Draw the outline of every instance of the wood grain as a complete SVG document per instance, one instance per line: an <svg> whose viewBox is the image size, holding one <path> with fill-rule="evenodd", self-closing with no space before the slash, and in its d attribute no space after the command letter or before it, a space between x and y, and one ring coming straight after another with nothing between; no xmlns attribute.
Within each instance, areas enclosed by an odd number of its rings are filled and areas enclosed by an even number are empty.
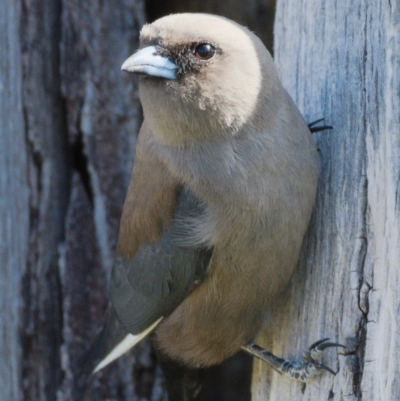
<svg viewBox="0 0 400 401"><path fill-rule="evenodd" d="M259 341L278 356L299 357L312 342L325 337L344 343L353 353L347 356L338 356L334 350L327 352L326 363L339 373L335 376L325 374L316 383L305 386L275 373L259 362L254 363L253 400L362 400L384 401L400 399L400 308L400 268L400 226L399 203L400 149L399 133L400 119L400 2L355 2L348 0L322 2L311 0L278 0L275 28L275 60L284 84L308 122L323 116L334 130L314 135L321 154L322 170L314 215L303 248L302 258L290 286L272 314Z"/></svg>
<svg viewBox="0 0 400 401"><path fill-rule="evenodd" d="M0 37L0 137L0 208L0 257L1 261L0 290L0 308L2 316L0 320L0 358L2 362L0 366L0 399L9 400L22 400L20 360L22 354L19 340L20 319L22 304L20 297L20 283L25 272L28 249L29 231L29 204L26 173L27 165L26 148L24 136L24 122L22 101L22 76L21 55L19 51L20 43L18 19L21 11L19 5L12 1L6 1L0 3L0 25L2 33Z"/></svg>
<svg viewBox="0 0 400 401"><path fill-rule="evenodd" d="M144 23L143 2L139 0L110 1L6 0L0 4L0 180L0 360L0 400L72 400L77 361L88 346L95 331L102 323L101 317L107 300L108 279L116 243L120 214L131 173L136 135L141 119L135 81L120 72L120 64L137 46L139 28ZM123 359L94 384L93 390L99 400L162 399L162 383L148 344L143 343L132 357Z"/></svg>

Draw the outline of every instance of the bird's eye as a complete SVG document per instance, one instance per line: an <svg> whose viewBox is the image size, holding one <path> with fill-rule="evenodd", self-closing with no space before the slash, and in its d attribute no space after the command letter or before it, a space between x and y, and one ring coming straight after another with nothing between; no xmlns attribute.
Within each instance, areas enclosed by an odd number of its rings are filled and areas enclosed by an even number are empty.
<svg viewBox="0 0 400 401"><path fill-rule="evenodd" d="M210 44L206 43L203 43L198 45L195 49L194 53L197 58L201 60L208 60L212 58L215 55L216 51L214 47Z"/></svg>

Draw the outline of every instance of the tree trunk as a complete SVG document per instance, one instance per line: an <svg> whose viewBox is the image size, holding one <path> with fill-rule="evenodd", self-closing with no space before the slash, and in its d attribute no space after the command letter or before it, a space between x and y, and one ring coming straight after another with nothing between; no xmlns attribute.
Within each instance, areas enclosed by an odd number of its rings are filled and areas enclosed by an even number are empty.
<svg viewBox="0 0 400 401"><path fill-rule="evenodd" d="M120 73L120 64L137 48L139 28L144 24L143 2L139 0L55 0L5 0L0 3L0 232L0 399L9 401L72 400L78 362L101 325L108 296L108 279L112 262L121 207L124 199L132 167L135 138L141 118L134 78ZM88 399L127 400L161 400L163 396L159 373L147 343L142 343L135 352L110 368L94 382Z"/></svg>
<svg viewBox="0 0 400 401"><path fill-rule="evenodd" d="M298 357L314 341L326 337L344 344L352 351L348 356L339 355L331 348L325 358L326 364L339 372L336 376L325 374L313 384L305 385L277 374L261 362L255 362L252 390L253 400L350 400L392 401L400 399L400 270L398 266L400 258L400 143L399 138L400 116L400 1L355 1L278 0L275 28L275 60L284 84L308 122L321 117L335 129L314 135L321 157L321 176L314 215L303 248L301 261L289 287L276 307L259 340L261 344L279 356Z"/></svg>

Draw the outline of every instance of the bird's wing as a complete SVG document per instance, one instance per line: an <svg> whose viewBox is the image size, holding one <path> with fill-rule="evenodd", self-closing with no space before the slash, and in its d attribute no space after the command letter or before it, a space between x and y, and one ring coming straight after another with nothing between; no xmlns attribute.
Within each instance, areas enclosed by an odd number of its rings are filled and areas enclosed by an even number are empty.
<svg viewBox="0 0 400 401"><path fill-rule="evenodd" d="M159 319L170 314L197 284L201 282L208 268L212 254L212 248L198 246L180 245L180 238L185 236L185 230L189 230L186 235L190 236L190 226L183 222L188 219L194 219L203 212L202 207L196 198L185 189L181 189L178 194L177 206L170 226L163 231L159 241L139 246L134 259L128 259L122 256L117 257L114 267L111 282L111 299L117 315L122 324L130 334L142 333Z"/></svg>
<svg viewBox="0 0 400 401"><path fill-rule="evenodd" d="M137 146L135 164L130 185L122 214L117 254L111 279L111 301L109 306L106 324L95 343L94 347L90 371L96 372L120 356L151 332L160 321L171 313L196 285L201 282L209 266L213 251L210 247L190 244L184 241L185 237L191 235L191 225L185 222L194 220L204 212L204 207L188 189L180 187L153 153L150 146L151 134L147 129L142 127Z"/></svg>

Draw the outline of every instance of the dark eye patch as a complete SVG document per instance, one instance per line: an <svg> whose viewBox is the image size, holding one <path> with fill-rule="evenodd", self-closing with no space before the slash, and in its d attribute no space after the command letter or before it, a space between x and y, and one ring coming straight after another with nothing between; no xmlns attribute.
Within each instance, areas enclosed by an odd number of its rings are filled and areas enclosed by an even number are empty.
<svg viewBox="0 0 400 401"><path fill-rule="evenodd" d="M187 43L171 46L159 44L157 53L161 55L169 58L177 64L179 68L177 72L179 77L188 72L197 72L208 64L203 62L206 61L211 60L217 52L216 48L213 44L206 42L195 43Z"/></svg>

